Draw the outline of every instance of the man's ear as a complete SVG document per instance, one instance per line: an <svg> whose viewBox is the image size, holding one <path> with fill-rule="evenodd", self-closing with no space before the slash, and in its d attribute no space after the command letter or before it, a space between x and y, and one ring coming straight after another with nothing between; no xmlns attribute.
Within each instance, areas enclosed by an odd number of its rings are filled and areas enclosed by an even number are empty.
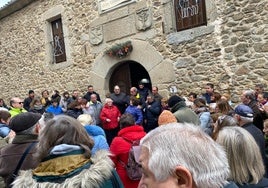
<svg viewBox="0 0 268 188"><path fill-rule="evenodd" d="M41 127L41 126L38 122L35 127L35 133L38 134L39 134Z"/></svg>
<svg viewBox="0 0 268 188"><path fill-rule="evenodd" d="M5 121L5 120L1 118L0 121L0 122L5 123L7 123L7 121Z"/></svg>
<svg viewBox="0 0 268 188"><path fill-rule="evenodd" d="M189 170L182 166L177 166L175 170L175 174L177 179L177 183L179 187L184 188L193 188L195 187L194 184L193 178L190 172L189 171Z"/></svg>

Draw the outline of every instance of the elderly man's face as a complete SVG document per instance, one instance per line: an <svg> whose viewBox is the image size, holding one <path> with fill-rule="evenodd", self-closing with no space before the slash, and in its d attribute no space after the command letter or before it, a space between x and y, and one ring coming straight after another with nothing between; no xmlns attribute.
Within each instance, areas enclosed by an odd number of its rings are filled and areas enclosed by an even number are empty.
<svg viewBox="0 0 268 188"><path fill-rule="evenodd" d="M137 93L137 91L133 88L131 88L130 91L130 95L135 96Z"/></svg>
<svg viewBox="0 0 268 188"><path fill-rule="evenodd" d="M117 86L114 87L114 92L115 94L119 94L120 92L120 88Z"/></svg>
<svg viewBox="0 0 268 188"><path fill-rule="evenodd" d="M14 98L13 101L12 106L15 108L22 109L23 107L23 102L24 104L23 100L22 100L19 98Z"/></svg>
<svg viewBox="0 0 268 188"><path fill-rule="evenodd" d="M245 93L244 91L241 95L241 99L240 97L242 103L247 105L249 103L249 99L247 98Z"/></svg>
<svg viewBox="0 0 268 188"><path fill-rule="evenodd" d="M169 177L166 181L162 182L157 181L155 178L154 174L150 171L148 167L149 157L149 152L147 148L143 147L141 149L141 154L139 160L142 166L142 168L143 174L139 184L138 188L176 188L180 187L177 183L177 179L174 177Z"/></svg>
<svg viewBox="0 0 268 188"><path fill-rule="evenodd" d="M91 100L93 103L97 102L97 98L96 95L92 94L91 96Z"/></svg>

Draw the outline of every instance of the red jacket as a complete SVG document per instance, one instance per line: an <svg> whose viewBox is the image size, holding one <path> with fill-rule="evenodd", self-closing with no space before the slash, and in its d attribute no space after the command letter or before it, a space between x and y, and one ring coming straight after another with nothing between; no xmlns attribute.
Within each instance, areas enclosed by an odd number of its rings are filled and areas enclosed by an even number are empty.
<svg viewBox="0 0 268 188"><path fill-rule="evenodd" d="M117 127L118 127L118 122L119 118L121 115L121 114L117 107L114 105L110 106L106 105L102 108L100 115L100 118L102 122L103 128L104 129L113 129ZM108 119L112 120L109 122L107 122L107 118Z"/></svg>
<svg viewBox="0 0 268 188"><path fill-rule="evenodd" d="M113 154L112 159L115 165L116 170L125 187L128 188L137 188L138 186L139 181L138 180L134 181L129 179L123 166L119 161L120 160L126 164L127 164L128 156L131 145L132 144L121 137L123 137L127 139L132 141L139 140L145 136L147 134L144 131L143 127L138 125L132 125L134 126L127 127L120 130L117 137L114 138L111 144L110 149L111 153Z"/></svg>

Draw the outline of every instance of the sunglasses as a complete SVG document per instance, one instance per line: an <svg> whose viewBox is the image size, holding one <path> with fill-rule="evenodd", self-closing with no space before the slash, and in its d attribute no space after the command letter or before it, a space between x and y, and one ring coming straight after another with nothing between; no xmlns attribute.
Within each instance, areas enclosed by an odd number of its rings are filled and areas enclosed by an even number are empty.
<svg viewBox="0 0 268 188"><path fill-rule="evenodd" d="M14 103L22 104L25 102L16 102Z"/></svg>

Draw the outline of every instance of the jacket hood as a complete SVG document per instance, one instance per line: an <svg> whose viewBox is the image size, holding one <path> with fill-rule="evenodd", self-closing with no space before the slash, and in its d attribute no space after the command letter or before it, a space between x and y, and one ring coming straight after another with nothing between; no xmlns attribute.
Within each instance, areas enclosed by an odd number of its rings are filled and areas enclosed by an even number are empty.
<svg viewBox="0 0 268 188"><path fill-rule="evenodd" d="M93 163L90 167L89 169L85 169L80 173L77 175L70 178L65 179L65 181L61 183L42 182L38 182L34 179L33 178L32 170L22 171L21 171L19 176L13 183L13 187L20 188L28 187L35 188L45 188L49 187L58 188L95 188L100 187L103 182L111 177L113 168L113 163L110 158L109 156L109 152L102 150L103 151L99 151L91 158Z"/></svg>
<svg viewBox="0 0 268 188"><path fill-rule="evenodd" d="M181 108L186 107L186 105L185 101L181 101L177 103L171 108L171 112L173 113L180 109Z"/></svg>
<svg viewBox="0 0 268 188"><path fill-rule="evenodd" d="M146 134L146 132L144 132L144 128L142 126L138 125L131 125L133 126L126 127L122 129L118 132L118 135L119 137L123 137L133 141L137 140L145 136Z"/></svg>
<svg viewBox="0 0 268 188"><path fill-rule="evenodd" d="M94 125L87 125L83 127L86 129L87 133L91 135L92 136L96 136L101 135L105 137L105 133L103 129L101 127Z"/></svg>

